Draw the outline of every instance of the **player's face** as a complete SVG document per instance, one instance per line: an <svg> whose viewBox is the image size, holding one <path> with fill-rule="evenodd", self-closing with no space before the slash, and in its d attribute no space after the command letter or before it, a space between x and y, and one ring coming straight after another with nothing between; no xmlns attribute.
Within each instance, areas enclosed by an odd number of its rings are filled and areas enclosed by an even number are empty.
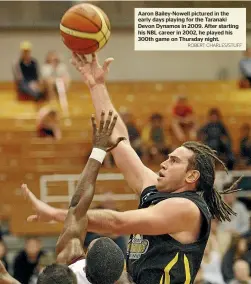
<svg viewBox="0 0 251 284"><path fill-rule="evenodd" d="M170 152L168 159L161 164L161 168L159 174L158 182L156 186L159 191L170 192L174 192L187 185L188 185L188 178L192 172L187 171L189 160L193 155L192 151L184 147L180 147L176 149L171 153Z"/></svg>
<svg viewBox="0 0 251 284"><path fill-rule="evenodd" d="M29 239L31 240L27 240L25 247L26 253L30 256L34 256L38 254L41 248L41 242L39 240L33 239Z"/></svg>

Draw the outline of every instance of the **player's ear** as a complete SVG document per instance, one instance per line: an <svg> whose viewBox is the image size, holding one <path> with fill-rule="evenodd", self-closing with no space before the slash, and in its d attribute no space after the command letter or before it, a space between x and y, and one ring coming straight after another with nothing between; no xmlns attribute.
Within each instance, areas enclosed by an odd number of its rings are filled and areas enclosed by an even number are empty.
<svg viewBox="0 0 251 284"><path fill-rule="evenodd" d="M197 180L198 182L198 180L200 176L200 172L197 170L191 170L189 171L188 171L186 179L186 182L190 184L193 183L195 183Z"/></svg>

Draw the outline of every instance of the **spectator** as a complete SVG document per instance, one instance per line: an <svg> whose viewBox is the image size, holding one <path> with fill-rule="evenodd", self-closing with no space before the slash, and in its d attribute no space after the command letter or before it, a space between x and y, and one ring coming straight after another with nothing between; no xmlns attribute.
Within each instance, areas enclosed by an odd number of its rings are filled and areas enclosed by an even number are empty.
<svg viewBox="0 0 251 284"><path fill-rule="evenodd" d="M49 107L45 107L40 110L40 111L38 115L37 124L37 132L39 137L49 137L53 138L57 140L60 140L62 136L60 128L58 115L57 111Z"/></svg>
<svg viewBox="0 0 251 284"><path fill-rule="evenodd" d="M9 267L7 259L7 247L3 240L0 240L0 259L4 265L7 271L9 270Z"/></svg>
<svg viewBox="0 0 251 284"><path fill-rule="evenodd" d="M16 62L13 68L14 76L17 86L18 90L32 97L37 101L41 99L44 95L42 91L41 86L39 79L39 73L38 64L36 60L31 56L31 52L32 46L30 42L23 42L20 44L21 54L20 59Z"/></svg>
<svg viewBox="0 0 251 284"><path fill-rule="evenodd" d="M16 279L23 284L29 284L30 279L34 272L34 270L37 266L40 258L44 253L41 249L41 241L36 238L30 238L26 240L26 241L24 250L20 251L18 255L16 257L14 261L14 278Z"/></svg>
<svg viewBox="0 0 251 284"><path fill-rule="evenodd" d="M223 278L221 270L221 255L217 240L213 238L210 235L207 245L205 249L204 256L201 265L202 270L203 274L203 279L208 282L216 284L225 284Z"/></svg>
<svg viewBox="0 0 251 284"><path fill-rule="evenodd" d="M43 255L42 255L39 260L37 267L34 270L34 272L30 279L29 284L36 284L40 273L42 273L44 269L48 266L53 264L55 260L53 256L51 254L47 253Z"/></svg>
<svg viewBox="0 0 251 284"><path fill-rule="evenodd" d="M125 124L127 128L130 141L131 145L134 149L138 156L142 159L143 155L142 147L141 142L141 138L140 133L138 129L131 113L124 111L120 113L120 115ZM113 167L115 164L114 160L111 153L109 151L106 156L104 160L103 165L104 167L109 168Z"/></svg>
<svg viewBox="0 0 251 284"><path fill-rule="evenodd" d="M193 115L193 111L192 107L188 104L187 98L184 96L179 96L177 100L176 104L173 109L172 128L173 132L176 137L181 143L186 141L187 140L195 140L197 139L196 128L195 119ZM186 137L186 133L188 133L188 137Z"/></svg>
<svg viewBox="0 0 251 284"><path fill-rule="evenodd" d="M245 52L244 51L244 56L242 60L241 58L239 65L241 74L243 79L249 82L249 88L251 84L251 48L247 48Z"/></svg>
<svg viewBox="0 0 251 284"><path fill-rule="evenodd" d="M144 150L146 154L151 161L155 161L159 164L159 160L166 159L169 152L169 148L167 145L167 137L164 126L163 121L163 117L160 113L156 113L151 116L149 124L143 128L142 135L142 140L145 150Z"/></svg>
<svg viewBox="0 0 251 284"><path fill-rule="evenodd" d="M232 241L230 247L227 251L223 258L222 263L222 274L225 282L228 283L235 278L234 277L233 265L236 260L240 259L244 260L248 262L250 267L251 261L251 251L248 250L247 239L243 238L238 235L233 234Z"/></svg>
<svg viewBox="0 0 251 284"><path fill-rule="evenodd" d="M222 230L221 231L219 227L220 223L218 220L214 219L212 219L211 226L211 233L210 238L213 239L214 242L217 243L218 250L221 256L222 257L226 252L230 245L232 237L232 232Z"/></svg>
<svg viewBox="0 0 251 284"><path fill-rule="evenodd" d="M137 127L132 115L133 114L131 114L127 112L124 112L120 114L127 128L131 145L134 149L140 158L142 157L141 141L141 137L140 132Z"/></svg>
<svg viewBox="0 0 251 284"><path fill-rule="evenodd" d="M202 269L200 268L195 278L194 283L195 284L215 284L213 283L208 282L204 279Z"/></svg>
<svg viewBox="0 0 251 284"><path fill-rule="evenodd" d="M250 272L250 268L248 263L246 261L242 260L236 260L233 266L234 274L234 279L228 284L251 284Z"/></svg>
<svg viewBox="0 0 251 284"><path fill-rule="evenodd" d="M209 120L199 131L199 139L209 146L213 149L217 151L218 154L225 157L226 161L226 164L229 170L233 170L234 165L235 161L234 155L232 151L231 143L231 139L229 134L225 126L222 121L221 113L220 112L217 108L214 108L209 110Z"/></svg>
<svg viewBox="0 0 251 284"><path fill-rule="evenodd" d="M249 212L245 205L242 202L238 201L236 193L232 193L224 195L224 201L231 207L233 211L237 213L237 215L232 217L230 222L224 222L220 223L219 228L219 230L226 232L227 231L231 233L238 234L243 234L248 232L250 228ZM229 188L229 184L225 184L224 188Z"/></svg>
<svg viewBox="0 0 251 284"><path fill-rule="evenodd" d="M240 148L240 158L243 159L244 162L246 166L250 166L251 164L251 142L250 129L250 125L247 123L242 125L241 130Z"/></svg>
<svg viewBox="0 0 251 284"><path fill-rule="evenodd" d="M66 65L62 62L61 61L56 51L49 51L46 57L45 63L42 67L42 71L41 71L46 90L50 99L55 99L58 95L61 107L65 115L69 115L68 103L67 96L67 91L69 87L70 83L70 76Z"/></svg>

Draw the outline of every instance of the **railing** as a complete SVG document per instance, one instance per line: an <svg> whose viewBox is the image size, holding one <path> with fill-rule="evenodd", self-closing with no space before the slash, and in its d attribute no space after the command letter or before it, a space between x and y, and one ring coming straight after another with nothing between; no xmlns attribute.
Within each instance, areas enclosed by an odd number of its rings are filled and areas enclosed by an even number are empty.
<svg viewBox="0 0 251 284"><path fill-rule="evenodd" d="M76 174L77 175L69 174L57 174L53 175L47 175L41 176L40 181L40 199L46 203L51 202L70 202L70 200L75 190L75 184L78 180L80 175ZM48 195L48 188L47 183L50 182L64 182L64 181L68 183L68 194L67 196L63 195ZM101 181L124 180L124 178L122 174L114 173L101 173L100 175L99 173L97 180ZM113 194L113 200L124 200L122 201L131 200L136 200L137 196L134 194ZM96 194L93 200L96 201L103 201L106 197L102 194Z"/></svg>
<svg viewBox="0 0 251 284"><path fill-rule="evenodd" d="M40 199L46 203L51 202L69 202L75 190L75 185L78 180L80 175L76 174L56 174L54 175L45 175L41 176L40 181ZM222 187L225 183L230 182L236 177L242 176L247 177L251 177L251 170L244 170L242 171L231 171L228 175L223 171L217 171L215 184L217 188L222 189ZM48 182L66 182L68 186L68 195L48 195ZM100 181L113 181L124 180L123 175L118 173L99 173L97 180ZM122 193L124 194L116 194L118 193L112 195L113 199L116 200L126 201L127 200L136 200L138 199L136 195L132 193L133 194ZM246 189L237 193L239 197L251 197L251 183L250 185L250 191ZM96 194L94 197L94 201L103 201L106 197L102 194Z"/></svg>

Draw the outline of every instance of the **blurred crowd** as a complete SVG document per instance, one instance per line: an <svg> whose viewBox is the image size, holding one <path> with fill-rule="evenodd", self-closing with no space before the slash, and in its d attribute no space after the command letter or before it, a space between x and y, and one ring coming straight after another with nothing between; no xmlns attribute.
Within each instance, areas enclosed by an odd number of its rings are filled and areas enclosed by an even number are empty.
<svg viewBox="0 0 251 284"><path fill-rule="evenodd" d="M232 145L232 138L227 127L224 123L222 115L218 108L213 108L208 111L206 122L201 125L196 119L196 113L190 104L186 96L182 95L177 97L176 103L173 106L170 126L166 127L165 118L162 114L158 113L152 114L147 125L140 129L137 125L136 119L129 113L120 113L127 127L132 145L140 157L145 163L158 165L171 151L184 142L190 140L197 140L201 141L216 151L221 159L225 162L228 169L233 171L236 166L247 168L250 164L251 151L250 126L248 123L242 125L240 130L239 153L234 153Z"/></svg>
<svg viewBox="0 0 251 284"><path fill-rule="evenodd" d="M217 151L220 156L225 162L229 170L234 170L236 165L247 167L251 164L251 158L250 127L249 123L243 124L240 130L239 152L235 153L232 146L232 139L224 122L220 109L216 108L210 109L207 116L207 121L202 125L196 119L196 113L188 99L185 95L178 95L172 109L169 126L167 128L166 118L160 113L153 113L144 127L138 125L134 116L129 112L120 113L127 126L132 145L140 157L145 163L158 164L167 157L168 153L182 143L188 140L200 140ZM44 63L40 68L38 62L32 55L32 43L25 41L20 44L20 56L13 66L13 71L17 92L22 95L28 96L32 98L38 103L45 100L49 103L45 106L39 108L37 118L37 137L52 138L60 141L62 137L59 120L59 114L57 110L50 106L50 101L58 100L64 116L69 117L69 112L67 94L71 80L66 64L62 62L61 58L56 51L50 51L46 54ZM240 62L240 68L242 80L251 81L251 49L247 48L243 58ZM107 156L105 163L105 167L110 167L114 164L111 157Z"/></svg>
<svg viewBox="0 0 251 284"><path fill-rule="evenodd" d="M71 78L66 65L62 60L57 52L53 50L48 52L45 57L45 60L40 69L40 67L37 60L32 55L32 44L28 41L20 42L20 54L18 59L13 63L13 73L16 90L20 99L23 100L27 99L35 101L38 108L37 131L37 137L48 137L59 140L61 137L61 133L59 125L59 113L53 105L55 101L59 101L62 112L65 117L69 117L69 108L67 95L71 80Z"/></svg>

